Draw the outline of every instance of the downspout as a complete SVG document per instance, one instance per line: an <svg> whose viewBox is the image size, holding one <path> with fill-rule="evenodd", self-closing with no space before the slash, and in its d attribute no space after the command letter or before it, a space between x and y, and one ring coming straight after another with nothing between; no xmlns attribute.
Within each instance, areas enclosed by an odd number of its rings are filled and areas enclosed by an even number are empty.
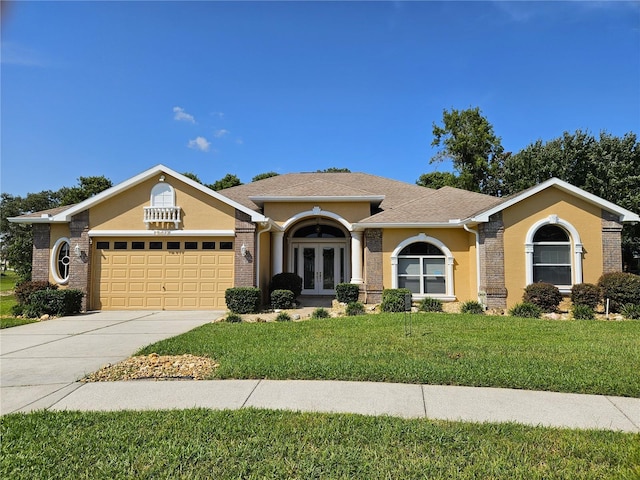
<svg viewBox="0 0 640 480"><path fill-rule="evenodd" d="M475 235L476 265L476 273L477 291L478 301L480 301L480 283L481 279L480 272L480 266L479 243L479 231L469 228L467 224L463 224L463 227L466 231Z"/></svg>
<svg viewBox="0 0 640 480"><path fill-rule="evenodd" d="M257 232L256 249L256 256L257 260L256 269L256 287L259 288L260 286L260 272L261 254L260 239L262 234L270 231L273 226L271 220L267 217L265 222L261 222L261 224L267 223L269 226Z"/></svg>

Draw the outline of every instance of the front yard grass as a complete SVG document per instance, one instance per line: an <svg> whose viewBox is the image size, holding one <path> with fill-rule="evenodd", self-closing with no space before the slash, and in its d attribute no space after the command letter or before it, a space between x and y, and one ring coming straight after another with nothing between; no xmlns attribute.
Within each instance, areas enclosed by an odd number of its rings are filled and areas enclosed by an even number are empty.
<svg viewBox="0 0 640 480"><path fill-rule="evenodd" d="M568 430L507 424L478 424L336 414L318 414L260 410L216 411L198 409L181 411L110 412L100 413L43 411L29 414L13 414L2 417L1 434L0 478L23 479L127 479L131 478L238 479L278 478L297 479L330 478L352 479L422 478L437 479L576 479L637 478L640 461L640 435L616 432Z"/></svg>
<svg viewBox="0 0 640 480"><path fill-rule="evenodd" d="M157 353L163 355L191 354L212 357L220 365L213 378L323 379L496 387L640 397L640 322L563 321L453 314L414 314L412 318L412 335L405 335L404 314L381 314L356 317L275 323L212 323L144 348L139 354Z"/></svg>
<svg viewBox="0 0 640 480"><path fill-rule="evenodd" d="M0 274L0 329L12 327L36 322L36 319L18 318L14 317L12 309L17 302L14 295L10 292L15 288L17 277L14 272L7 271Z"/></svg>

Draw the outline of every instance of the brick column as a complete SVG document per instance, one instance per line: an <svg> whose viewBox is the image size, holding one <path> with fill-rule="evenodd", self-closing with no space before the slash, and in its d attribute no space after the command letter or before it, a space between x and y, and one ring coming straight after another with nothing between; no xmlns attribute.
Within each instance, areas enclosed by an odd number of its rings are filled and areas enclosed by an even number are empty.
<svg viewBox="0 0 640 480"><path fill-rule="evenodd" d="M32 269L31 278L34 281L49 281L50 251L50 224L40 224L36 223L32 225L33 239Z"/></svg>
<svg viewBox="0 0 640 480"><path fill-rule="evenodd" d="M86 311L89 303L90 287L90 242L88 233L89 229L89 211L84 211L72 217L69 227L70 227L70 257L71 261L69 271L69 288L81 290L86 293L83 298L81 310ZM76 245L80 250L79 256L76 252Z"/></svg>
<svg viewBox="0 0 640 480"><path fill-rule="evenodd" d="M255 271L255 260L256 226L252 223L249 215L236 209L235 214L235 227L236 237L235 241L234 274L234 286L239 287L256 286ZM245 256L242 255L242 246L245 245Z"/></svg>
<svg viewBox="0 0 640 480"><path fill-rule="evenodd" d="M504 242L504 225L502 219L502 213L498 212L490 217L489 222L478 225L479 237L480 273L480 291L486 292L486 298L487 308L492 309L502 309L506 308L506 303L507 291L505 283Z"/></svg>
<svg viewBox="0 0 640 480"><path fill-rule="evenodd" d="M361 290L361 296L364 296L363 300L367 303L377 303L381 302L383 286L383 267L382 244L382 229L367 229L364 233L365 240L364 257L364 291Z"/></svg>
<svg viewBox="0 0 640 480"><path fill-rule="evenodd" d="M619 272L622 271L622 256L621 237L622 225L618 216L602 209L602 231L603 265L603 273Z"/></svg>

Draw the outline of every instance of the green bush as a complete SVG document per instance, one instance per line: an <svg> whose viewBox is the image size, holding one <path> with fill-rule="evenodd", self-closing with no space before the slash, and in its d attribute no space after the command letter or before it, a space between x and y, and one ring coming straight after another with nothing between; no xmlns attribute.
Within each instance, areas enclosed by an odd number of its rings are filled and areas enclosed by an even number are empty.
<svg viewBox="0 0 640 480"><path fill-rule="evenodd" d="M640 305L640 276L631 273L615 272L602 275L598 281L598 285L601 290L603 300L606 304L607 297L610 301L609 308L610 312L620 312L624 305L629 304Z"/></svg>
<svg viewBox="0 0 640 480"><path fill-rule="evenodd" d="M600 302L601 295L600 288L595 285L587 283L573 285L571 292L571 300L574 305L584 305L594 309L597 307Z"/></svg>
<svg viewBox="0 0 640 480"><path fill-rule="evenodd" d="M572 314L574 319L579 320L591 320L595 319L595 314L594 310L591 306L582 304L574 304L572 308Z"/></svg>
<svg viewBox="0 0 640 480"><path fill-rule="evenodd" d="M311 318L315 318L317 319L324 318L328 318L330 314L329 313L325 308L320 307L315 309L312 313Z"/></svg>
<svg viewBox="0 0 640 480"><path fill-rule="evenodd" d="M461 313L470 314L484 314L484 306L477 301L470 300L463 303L461 307Z"/></svg>
<svg viewBox="0 0 640 480"><path fill-rule="evenodd" d="M336 297L339 302L348 304L349 303L358 301L359 295L359 285L355 284L347 283L340 283L336 285Z"/></svg>
<svg viewBox="0 0 640 480"><path fill-rule="evenodd" d="M230 288L225 291L225 299L227 307L234 313L242 314L257 313L260 307L261 293L259 289L255 287L233 287L235 288Z"/></svg>
<svg viewBox="0 0 640 480"><path fill-rule="evenodd" d="M347 305L346 310L346 314L349 316L364 315L365 311L364 305L360 302L351 302Z"/></svg>
<svg viewBox="0 0 640 480"><path fill-rule="evenodd" d="M294 293L294 299L300 295L302 291L302 278L294 273L286 272L285 272L274 275L271 281L270 287L270 291L281 290L288 290Z"/></svg>
<svg viewBox="0 0 640 480"><path fill-rule="evenodd" d="M622 307L621 312L624 317L628 319L640 320L640 305L632 304L626 304Z"/></svg>
<svg viewBox="0 0 640 480"><path fill-rule="evenodd" d="M382 293L382 299L380 307L382 312L405 312L405 295L411 295L411 290L404 288L400 288L398 289L384 289Z"/></svg>
<svg viewBox="0 0 640 480"><path fill-rule="evenodd" d="M80 290L74 289L56 290L58 289L44 289L33 292L28 299L28 303L24 305L23 314L30 318L40 317L44 315L61 316L71 315L79 313L82 307L82 299L85 293Z"/></svg>
<svg viewBox="0 0 640 480"><path fill-rule="evenodd" d="M539 282L528 285L525 289L523 297L523 301L527 303L532 303L538 306L545 312L555 312L562 299L562 295L557 287L551 284L542 282Z"/></svg>
<svg viewBox="0 0 640 480"><path fill-rule="evenodd" d="M543 312L541 308L536 305L531 303L523 302L516 305L509 310L509 315L516 317L527 318L540 318Z"/></svg>
<svg viewBox="0 0 640 480"><path fill-rule="evenodd" d="M295 299L294 293L289 290L283 290L274 290L271 294L271 304L273 309L288 309L293 308Z"/></svg>
<svg viewBox="0 0 640 480"><path fill-rule="evenodd" d="M429 297L426 297L420 301L418 306L418 310L422 312L443 312L443 303L441 300Z"/></svg>
<svg viewBox="0 0 640 480"><path fill-rule="evenodd" d="M280 312L276 317L275 321L276 320L278 322L285 322L292 321L292 319L290 315L288 313L284 312Z"/></svg>
<svg viewBox="0 0 640 480"><path fill-rule="evenodd" d="M16 300L19 305L24 305L28 304L29 296L33 293L37 291L46 290L57 290L58 286L45 281L26 281L17 285L14 292Z"/></svg>
<svg viewBox="0 0 640 480"><path fill-rule="evenodd" d="M226 316L226 320L225 321L229 323L238 323L242 322L242 318L239 314L231 312Z"/></svg>

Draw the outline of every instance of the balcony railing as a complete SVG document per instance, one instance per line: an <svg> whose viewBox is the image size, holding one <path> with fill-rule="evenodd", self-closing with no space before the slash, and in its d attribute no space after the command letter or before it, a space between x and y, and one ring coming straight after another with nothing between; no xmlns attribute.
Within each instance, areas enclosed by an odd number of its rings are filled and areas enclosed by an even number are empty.
<svg viewBox="0 0 640 480"><path fill-rule="evenodd" d="M176 229L177 229L181 220L181 208L176 206L174 207L144 207L144 222L149 229L151 223L174 223Z"/></svg>

